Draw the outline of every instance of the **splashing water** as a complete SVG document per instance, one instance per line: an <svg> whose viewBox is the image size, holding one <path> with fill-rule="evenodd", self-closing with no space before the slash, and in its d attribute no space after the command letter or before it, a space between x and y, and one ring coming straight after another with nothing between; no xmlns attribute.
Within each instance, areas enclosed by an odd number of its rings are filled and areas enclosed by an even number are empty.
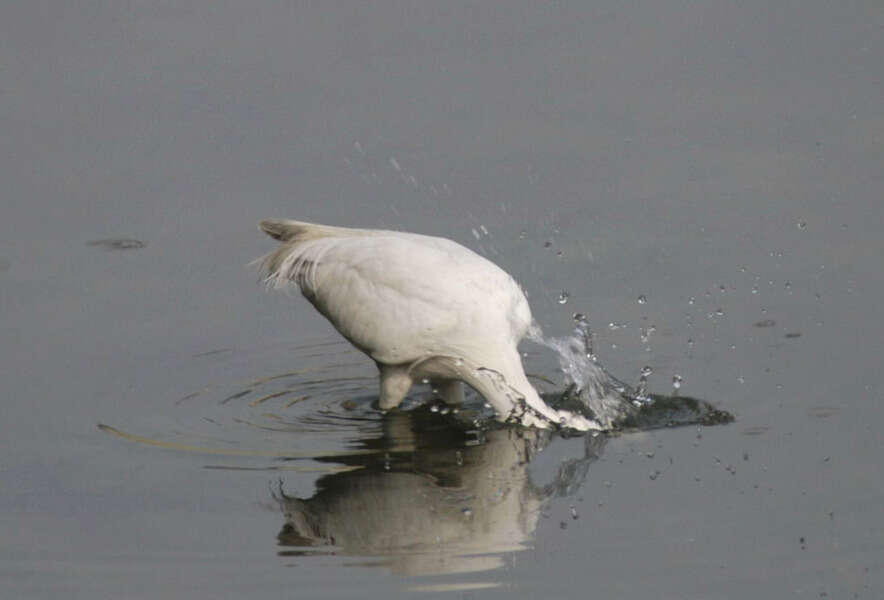
<svg viewBox="0 0 884 600"><path fill-rule="evenodd" d="M576 404L605 429L611 429L626 418L635 414L637 409L633 402L638 398L636 394L631 388L608 373L598 361L593 348L592 332L586 316L578 313L573 316L577 326L570 336L559 338L545 338L537 326L529 333L529 339L553 350L557 353L561 369L564 374L568 388L564 395L563 402Z"/></svg>

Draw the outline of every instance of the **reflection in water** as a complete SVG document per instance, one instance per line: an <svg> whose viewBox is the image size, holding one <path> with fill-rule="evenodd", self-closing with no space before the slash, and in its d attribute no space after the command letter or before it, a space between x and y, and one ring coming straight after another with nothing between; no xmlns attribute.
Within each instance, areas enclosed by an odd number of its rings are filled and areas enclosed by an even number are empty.
<svg viewBox="0 0 884 600"><path fill-rule="evenodd" d="M556 495L573 492L583 482L589 465L598 457L608 437L601 435L584 437L584 457L562 464L554 480L546 485L538 485L529 477L528 466L533 457L550 441L550 432L501 427L485 430L465 430L456 418L442 418L424 406L411 411L389 414L381 438L366 441L366 445L380 450L382 454L329 459L359 469L325 475L316 482L317 493L305 500L286 495L281 482L274 496L285 516L285 524L278 536L282 556L338 554L366 557L368 564L385 566L394 572L412 575L445 574L484 571L504 566L504 553L529 549L544 503ZM398 447L412 447L408 452L384 451Z"/></svg>
<svg viewBox="0 0 884 600"><path fill-rule="evenodd" d="M434 398L430 388L414 390L399 409L388 413L377 410L376 380L369 364L355 359L355 351L342 341L323 341L291 349L301 367L296 371L262 377L243 384L220 380L197 391L170 399L169 426L152 435L131 433L126 428L100 424L100 430L128 441L222 460L221 464L203 464L212 469L309 473L322 473L310 498L290 496L281 481L272 494L286 521L277 539L283 556L343 555L360 557L361 564L382 566L403 574L437 574L485 571L503 566L506 554L530 548L543 507L552 498L573 494L584 481L590 464L599 456L609 436L589 434L569 443L582 443L582 457L563 462L549 482L540 484L529 477L531 459L561 433L502 426L495 421L494 411L469 391L464 406L451 407ZM698 399L652 396L619 415L618 430L626 431L694 424L711 425L732 422L732 416ZM605 406L597 403L622 392L617 381L601 371L589 371L601 383L590 398L573 381L567 392L543 395L549 404L603 412ZM259 363L259 357L214 349L198 354L191 359L219 365L218 372L229 373L231 360ZM575 345L567 367L578 375L585 362L597 365L583 343Z"/></svg>

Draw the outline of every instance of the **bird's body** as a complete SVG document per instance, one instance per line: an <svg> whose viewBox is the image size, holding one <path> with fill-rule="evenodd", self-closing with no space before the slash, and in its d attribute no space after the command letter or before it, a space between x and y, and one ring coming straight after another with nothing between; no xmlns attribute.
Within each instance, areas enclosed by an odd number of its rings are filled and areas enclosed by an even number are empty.
<svg viewBox="0 0 884 600"><path fill-rule="evenodd" d="M530 384L522 367L517 345L534 324L525 294L511 276L488 260L448 239L403 232L340 228L287 220L263 220L260 228L283 244L260 261L269 286L284 287L294 283L321 314L325 316L347 340L374 360L380 371L380 407L387 409L398 406L414 382L428 379L437 384L444 399L454 403L463 397L459 381L471 385L494 407L500 420L515 419L526 425L545 427L553 423L586 430L595 425L583 417L548 407Z"/></svg>

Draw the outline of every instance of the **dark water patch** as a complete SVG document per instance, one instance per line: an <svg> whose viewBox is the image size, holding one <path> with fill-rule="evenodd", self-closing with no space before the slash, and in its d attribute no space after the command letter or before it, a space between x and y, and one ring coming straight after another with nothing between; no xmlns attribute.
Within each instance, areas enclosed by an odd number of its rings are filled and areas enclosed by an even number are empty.
<svg viewBox="0 0 884 600"><path fill-rule="evenodd" d="M122 251L140 249L147 247L147 243L143 241L131 238L107 238L88 241L87 245L95 247L99 247L109 251Z"/></svg>
<svg viewBox="0 0 884 600"><path fill-rule="evenodd" d="M195 354L192 357L196 358L211 356L228 353L234 350L231 348L222 348L220 349L212 350Z"/></svg>
<svg viewBox="0 0 884 600"><path fill-rule="evenodd" d="M617 430L649 430L697 425L706 426L726 425L734 422L735 418L731 413L715 407L707 401L695 398L682 396L669 396L651 395L652 401L641 405L636 413L625 418L618 426Z"/></svg>
<svg viewBox="0 0 884 600"><path fill-rule="evenodd" d="M830 417L836 415L840 411L840 407L830 406L816 406L808 409L808 414L813 417L821 419Z"/></svg>
<svg viewBox="0 0 884 600"><path fill-rule="evenodd" d="M744 429L742 433L743 435L753 437L763 435L771 429L770 426L765 426L751 426Z"/></svg>

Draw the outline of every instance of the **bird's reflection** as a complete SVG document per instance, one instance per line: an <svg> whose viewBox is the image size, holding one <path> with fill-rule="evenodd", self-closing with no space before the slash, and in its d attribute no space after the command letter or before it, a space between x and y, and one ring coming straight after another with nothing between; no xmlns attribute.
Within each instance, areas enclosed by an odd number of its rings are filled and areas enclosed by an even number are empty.
<svg viewBox="0 0 884 600"><path fill-rule="evenodd" d="M584 456L564 462L551 482L541 485L531 480L528 463L552 440L550 432L502 427L483 431L466 429L458 418L441 416L428 408L389 413L382 437L364 442L379 453L331 460L358 468L326 475L318 480L314 496L304 499L286 495L281 482L273 494L286 519L278 538L284 556L339 554L364 557L369 564L384 565L394 572L412 575L460 573L490 570L502 566L505 554L530 548L544 504L553 497L573 492L583 482L589 466L600 454L607 438L603 435L583 437ZM385 452L386 449L409 447L409 452Z"/></svg>

